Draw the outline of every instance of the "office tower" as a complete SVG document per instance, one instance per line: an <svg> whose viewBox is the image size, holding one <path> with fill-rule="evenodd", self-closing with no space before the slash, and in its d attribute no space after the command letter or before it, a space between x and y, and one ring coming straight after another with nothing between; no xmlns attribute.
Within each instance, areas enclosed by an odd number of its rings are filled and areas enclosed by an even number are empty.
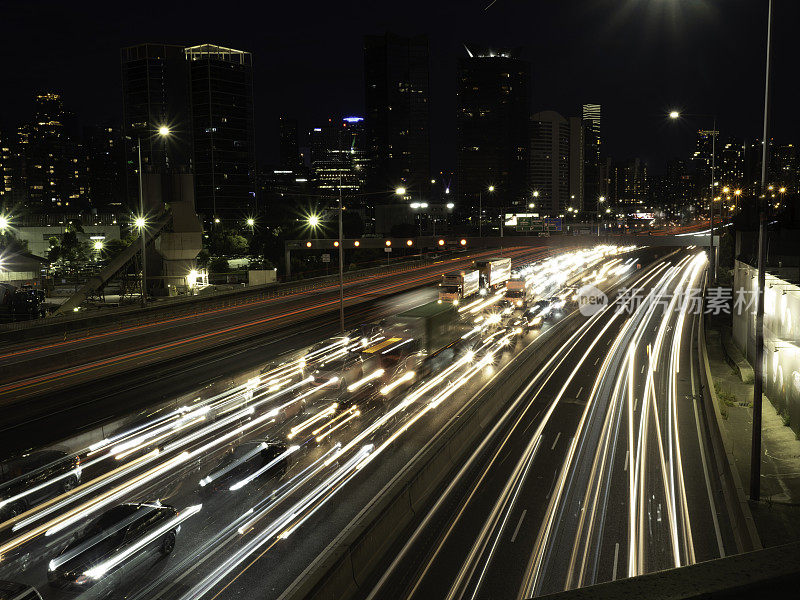
<svg viewBox="0 0 800 600"><path fill-rule="evenodd" d="M128 200L131 207L138 207L138 167L137 144L141 139L142 163L144 172L185 171L191 168L192 142L190 121L188 69L182 46L163 44L144 44L121 49L121 60L123 99L123 119L122 132L125 139L125 152L127 168L126 184ZM170 135L165 137L158 135L158 129L163 126L169 127Z"/></svg>
<svg viewBox="0 0 800 600"><path fill-rule="evenodd" d="M533 115L531 120L530 153L530 183L532 191L538 194L536 208L553 215L562 214L569 205L570 176L569 171L570 132L569 121L554 111L543 111Z"/></svg>
<svg viewBox="0 0 800 600"><path fill-rule="evenodd" d="M428 41L426 36L404 37L388 33L380 36L365 36L364 41L365 95L367 134L372 161L368 176L368 188L375 194L388 193L402 185L412 199L427 198L430 188L429 93L429 74Z"/></svg>
<svg viewBox="0 0 800 600"><path fill-rule="evenodd" d="M331 118L320 127L314 127L310 133L312 165L318 189L333 198L338 196L340 186L343 195L354 197L348 202L352 206L364 207L372 205L360 194L362 192L369 163L369 156L364 147L366 142L363 117L349 116L341 119Z"/></svg>
<svg viewBox="0 0 800 600"><path fill-rule="evenodd" d="M593 212L597 210L597 199L585 198L585 137L586 131L581 117L571 117L568 119L570 136L569 147L569 206L577 210Z"/></svg>
<svg viewBox="0 0 800 600"><path fill-rule="evenodd" d="M233 224L238 223L256 211L255 175L256 171L253 96L253 74L252 55L248 52L210 44L204 44L184 49L184 53L189 66L193 151L193 164L195 176L195 199L197 211L207 223L213 223L216 219Z"/></svg>
<svg viewBox="0 0 800 600"><path fill-rule="evenodd" d="M297 170L301 167L300 160L300 153L298 139L298 124L297 119L281 116L279 119L279 162L281 169L290 170Z"/></svg>
<svg viewBox="0 0 800 600"><path fill-rule="evenodd" d="M644 204L649 194L649 186L646 164L638 158L634 158L625 161L613 164L611 178L611 201L617 205L626 205L636 209L638 205Z"/></svg>
<svg viewBox="0 0 800 600"><path fill-rule="evenodd" d="M68 138L64 126L66 115L60 94L46 93L37 96L35 100L35 115L33 121L22 126L19 131L19 150L22 160L22 168L24 172L25 202L28 209L33 212L45 213L52 212L78 211L86 207L86 193L81 156L79 145Z"/></svg>
<svg viewBox="0 0 800 600"><path fill-rule="evenodd" d="M582 108L583 136L584 187L583 191L584 197L583 206L586 211L598 211L599 197L607 195L607 190L604 184L605 177L601 155L601 106L597 104L584 104Z"/></svg>
<svg viewBox="0 0 800 600"><path fill-rule="evenodd" d="M692 163L696 173L700 182L705 179L710 182L712 161L712 156L719 150L718 146L719 132L715 130L699 130L695 150L692 156ZM715 179L718 180L719 174L716 168L719 166L715 164ZM710 191L710 185L706 187Z"/></svg>
<svg viewBox="0 0 800 600"><path fill-rule="evenodd" d="M797 146L793 144L784 144L780 145L774 145L773 154L773 158L770 162L770 183L779 188L784 187L793 193L798 192L798 183L800 183L800 160L798 160Z"/></svg>
<svg viewBox="0 0 800 600"><path fill-rule="evenodd" d="M96 126L84 127L83 144L85 167L87 194L90 206L99 211L110 211L117 212L122 210L125 204L124 165L124 147L120 129L110 124Z"/></svg>
<svg viewBox="0 0 800 600"><path fill-rule="evenodd" d="M521 59L518 50L494 50L472 46L466 48L468 56L459 59L458 66L457 146L458 160L456 183L461 206L468 210L472 206L477 206L478 195L486 191L490 184L496 190L484 200L484 206L491 204L508 207L518 204L527 206L530 193L528 178L529 147L528 128L530 109L530 63Z"/></svg>
<svg viewBox="0 0 800 600"><path fill-rule="evenodd" d="M744 180L744 144L742 140L729 139L719 144L721 145L717 150L716 180L720 182L719 187L740 188Z"/></svg>

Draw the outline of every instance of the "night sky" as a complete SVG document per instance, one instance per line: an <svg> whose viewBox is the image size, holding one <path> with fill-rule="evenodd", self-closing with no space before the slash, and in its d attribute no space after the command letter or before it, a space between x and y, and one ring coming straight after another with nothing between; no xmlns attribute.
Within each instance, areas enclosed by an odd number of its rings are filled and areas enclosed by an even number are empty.
<svg viewBox="0 0 800 600"><path fill-rule="evenodd" d="M207 42L253 51L255 64L256 130L259 159L263 165L277 160L277 119L280 114L297 117L303 130L331 116L363 113L362 34L391 31L401 34L427 33L430 37L433 170L455 168L455 73L457 57L464 55L462 42L524 48L524 57L532 62L533 111L555 109L565 116L578 115L582 102L602 103L605 151L614 158L643 157L656 172L672 156L686 156L692 149L693 129L710 126L701 121L672 124L663 115L674 106L688 113L717 114L722 133L757 138L761 133L767 0L495 0L459 0L384 2L234 2L69 2L0 0L2 87L0 95L0 127L11 129L30 116L33 94L58 90L83 125L121 117L119 47L150 41L192 45ZM780 142L800 142L797 27L800 23L800 1L775 0L773 137Z"/></svg>

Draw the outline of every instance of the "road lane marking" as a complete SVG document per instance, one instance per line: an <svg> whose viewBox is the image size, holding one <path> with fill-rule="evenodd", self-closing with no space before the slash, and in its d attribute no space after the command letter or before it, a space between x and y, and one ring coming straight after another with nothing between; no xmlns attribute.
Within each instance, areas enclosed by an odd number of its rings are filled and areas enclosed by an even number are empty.
<svg viewBox="0 0 800 600"><path fill-rule="evenodd" d="M528 509L524 509L526 510L523 510L520 518L511 538L511 543L514 543L517 536L522 523L526 515Z"/></svg>
<svg viewBox="0 0 800 600"><path fill-rule="evenodd" d="M583 389L583 386L581 386L578 391L575 397L576 397L576 399L580 397L580 395Z"/></svg>
<svg viewBox="0 0 800 600"><path fill-rule="evenodd" d="M594 366L596 366L599 361L599 356L594 362Z"/></svg>
<svg viewBox="0 0 800 600"><path fill-rule="evenodd" d="M627 470L629 459L630 450L626 450L626 453L624 465L624 471L628 471Z"/></svg>
<svg viewBox="0 0 800 600"><path fill-rule="evenodd" d="M643 363L641 370L640 369L640 374L643 374L644 372L645 366Z"/></svg>
<svg viewBox="0 0 800 600"><path fill-rule="evenodd" d="M551 447L551 450L555 450L554 449L560 437L561 433L559 431Z"/></svg>
<svg viewBox="0 0 800 600"><path fill-rule="evenodd" d="M613 564L612 581L617 579L618 558L619 556L619 543L615 543L615 547Z"/></svg>

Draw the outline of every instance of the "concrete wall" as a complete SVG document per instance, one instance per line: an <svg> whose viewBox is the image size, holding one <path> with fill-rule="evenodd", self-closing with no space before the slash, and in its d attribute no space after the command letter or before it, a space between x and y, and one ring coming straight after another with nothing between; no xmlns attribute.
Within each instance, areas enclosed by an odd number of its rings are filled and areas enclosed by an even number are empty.
<svg viewBox="0 0 800 600"><path fill-rule="evenodd" d="M764 310L764 391L778 411L788 413L792 428L800 433L800 288L768 273L766 279ZM757 280L757 269L737 260L734 268L733 309L733 333L734 339L752 365L755 360L755 304Z"/></svg>

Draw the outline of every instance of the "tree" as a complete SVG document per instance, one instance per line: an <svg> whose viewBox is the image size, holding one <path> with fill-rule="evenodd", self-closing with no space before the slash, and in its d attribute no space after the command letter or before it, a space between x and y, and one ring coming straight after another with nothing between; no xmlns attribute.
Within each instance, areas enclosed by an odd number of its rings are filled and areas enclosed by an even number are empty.
<svg viewBox="0 0 800 600"><path fill-rule="evenodd" d="M210 273L214 273L216 274L223 273L228 273L230 269L229 264L227 259L222 257L216 257L210 260L208 268Z"/></svg>
<svg viewBox="0 0 800 600"><path fill-rule="evenodd" d="M17 253L24 252L28 252L28 241L16 237L10 229L0 231L0 252Z"/></svg>

